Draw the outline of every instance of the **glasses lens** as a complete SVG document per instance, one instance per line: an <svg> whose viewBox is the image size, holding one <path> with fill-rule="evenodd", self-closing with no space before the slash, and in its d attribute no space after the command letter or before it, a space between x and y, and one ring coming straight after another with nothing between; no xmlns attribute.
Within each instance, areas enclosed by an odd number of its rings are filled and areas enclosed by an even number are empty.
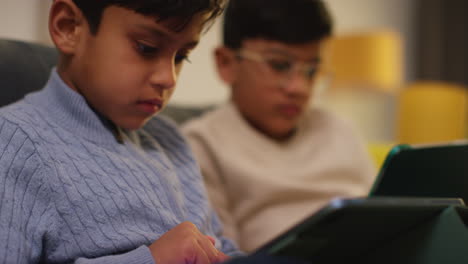
<svg viewBox="0 0 468 264"><path fill-rule="evenodd" d="M306 66L304 72L305 77L308 79L313 79L316 75L318 70L316 66Z"/></svg>
<svg viewBox="0 0 468 264"><path fill-rule="evenodd" d="M305 63L295 62L293 60L285 58L277 58L271 57L269 58L265 58L265 61L271 70L275 73L286 78L290 78L293 73L296 69L305 79L309 80L313 79L317 73L317 66L309 63Z"/></svg>
<svg viewBox="0 0 468 264"><path fill-rule="evenodd" d="M293 66L293 63L289 60L285 59L273 58L268 58L266 61L269 66L273 71L277 73L288 74L291 70Z"/></svg>
<svg viewBox="0 0 468 264"><path fill-rule="evenodd" d="M266 70L275 77L280 78L286 81L290 80L293 74L297 71L307 82L311 82L316 76L318 69L317 65L310 63L302 63L294 60L288 57L270 54L263 54L245 50L238 53L237 57L247 59L261 63L266 66L265 71Z"/></svg>

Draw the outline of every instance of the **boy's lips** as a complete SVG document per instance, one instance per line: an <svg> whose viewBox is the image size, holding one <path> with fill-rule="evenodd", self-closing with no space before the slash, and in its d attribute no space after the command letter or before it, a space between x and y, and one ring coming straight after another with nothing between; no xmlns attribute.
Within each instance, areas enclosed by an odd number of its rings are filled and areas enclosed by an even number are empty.
<svg viewBox="0 0 468 264"><path fill-rule="evenodd" d="M302 113L302 109L300 106L293 104L282 104L278 108L281 113L287 117L292 118L296 117Z"/></svg>
<svg viewBox="0 0 468 264"><path fill-rule="evenodd" d="M162 109L163 101L159 99L149 99L147 100L141 100L137 101L137 106L141 111L149 114L153 114L161 109Z"/></svg>

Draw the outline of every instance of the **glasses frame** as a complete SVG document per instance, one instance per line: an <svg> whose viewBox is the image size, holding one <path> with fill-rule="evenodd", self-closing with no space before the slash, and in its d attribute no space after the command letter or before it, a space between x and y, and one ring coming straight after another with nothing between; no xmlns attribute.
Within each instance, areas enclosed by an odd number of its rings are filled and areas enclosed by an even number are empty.
<svg viewBox="0 0 468 264"><path fill-rule="evenodd" d="M278 56L278 57L282 56L286 58L284 61L291 65L281 70L279 65L274 65L273 59L268 58L268 55L265 55L259 52L246 49L241 49L236 52L236 57L240 59L245 59L260 63L266 65L272 73L282 76L286 81L292 79L293 73L300 73L307 83L312 84L319 71L319 67L318 63L309 63L301 62L283 55Z"/></svg>

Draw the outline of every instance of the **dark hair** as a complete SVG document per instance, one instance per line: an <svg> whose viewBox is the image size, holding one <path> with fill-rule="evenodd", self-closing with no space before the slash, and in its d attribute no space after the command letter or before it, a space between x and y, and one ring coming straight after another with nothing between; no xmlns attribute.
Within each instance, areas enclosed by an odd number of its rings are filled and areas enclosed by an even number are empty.
<svg viewBox="0 0 468 264"><path fill-rule="evenodd" d="M299 44L319 40L331 34L332 28L332 19L326 8L325 4L320 0L230 0L226 8L224 16L223 33L223 41L225 46L234 49L240 48L243 40L251 38L262 38L292 44Z"/></svg>
<svg viewBox="0 0 468 264"><path fill-rule="evenodd" d="M190 21L193 16L199 13L206 13L211 15L206 19L205 24L214 20L219 15L222 13L226 0L73 0L76 6L82 11L90 26L90 29L93 34L97 33L100 24L103 12L106 8L113 5L125 8L146 16L151 16L156 18L160 21L170 18L180 18L178 24L174 26L173 31L181 31Z"/></svg>

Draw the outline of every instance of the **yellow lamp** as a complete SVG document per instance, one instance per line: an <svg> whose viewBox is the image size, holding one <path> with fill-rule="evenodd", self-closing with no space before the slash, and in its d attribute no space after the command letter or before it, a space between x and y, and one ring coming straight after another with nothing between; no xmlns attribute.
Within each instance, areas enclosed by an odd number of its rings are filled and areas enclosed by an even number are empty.
<svg viewBox="0 0 468 264"><path fill-rule="evenodd" d="M380 31L362 32L336 35L329 39L324 51L324 72L330 72L331 76L327 90L324 94L323 106L328 108L352 122L366 141L374 143L383 143L394 142L395 120L395 96L403 82L403 50L402 39L399 33L385 30Z"/></svg>
<svg viewBox="0 0 468 264"><path fill-rule="evenodd" d="M417 82L412 84L407 88L401 91L398 101L397 140L402 143L433 143L456 140L465 138L466 134L468 117L468 88L458 85L441 82Z"/></svg>
<svg viewBox="0 0 468 264"><path fill-rule="evenodd" d="M331 38L327 46L327 55L325 60L327 66L333 74L333 83L332 88L344 89L349 88L356 89L356 87L363 89L379 90L385 92L392 92L401 86L403 75L403 55L402 40L399 33L389 31L375 31L342 35L338 35Z"/></svg>

